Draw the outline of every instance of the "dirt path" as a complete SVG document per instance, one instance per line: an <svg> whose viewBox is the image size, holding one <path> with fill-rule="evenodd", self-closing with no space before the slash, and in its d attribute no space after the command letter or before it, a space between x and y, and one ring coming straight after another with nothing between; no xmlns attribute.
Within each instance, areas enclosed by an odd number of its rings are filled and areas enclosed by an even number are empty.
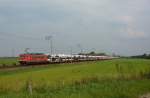
<svg viewBox="0 0 150 98"><path fill-rule="evenodd" d="M146 94L145 94L139 97L140 98L150 98L150 93Z"/></svg>
<svg viewBox="0 0 150 98"><path fill-rule="evenodd" d="M47 67L49 65L38 65L34 66L16 66L8 67L0 68L0 71L10 71L23 69L36 68L40 67L38 68L43 67Z"/></svg>

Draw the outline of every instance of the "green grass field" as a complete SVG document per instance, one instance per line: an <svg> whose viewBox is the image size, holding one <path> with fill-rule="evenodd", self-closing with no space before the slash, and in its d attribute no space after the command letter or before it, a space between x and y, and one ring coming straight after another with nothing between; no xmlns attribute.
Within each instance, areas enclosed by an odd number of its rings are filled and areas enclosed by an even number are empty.
<svg viewBox="0 0 150 98"><path fill-rule="evenodd" d="M116 59L114 60L102 61L86 62L70 64L56 64L50 65L46 67L36 67L24 69L8 70L0 70L0 97L9 98L13 98L11 97L18 98L30 98L28 97L37 98L49 97L56 98L138 98L138 96L146 93L150 92L150 82L149 78L141 77L145 75L142 73L148 72L150 69L150 60L138 59Z"/></svg>
<svg viewBox="0 0 150 98"><path fill-rule="evenodd" d="M2 58L1 56L0 61L0 67L3 66L12 66L20 64L18 62L18 58L14 57L12 57Z"/></svg>

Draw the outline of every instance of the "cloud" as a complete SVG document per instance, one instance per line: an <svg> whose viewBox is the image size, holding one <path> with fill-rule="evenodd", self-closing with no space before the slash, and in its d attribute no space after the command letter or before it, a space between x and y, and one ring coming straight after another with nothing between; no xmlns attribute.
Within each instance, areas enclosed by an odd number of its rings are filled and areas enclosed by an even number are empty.
<svg viewBox="0 0 150 98"><path fill-rule="evenodd" d="M129 29L125 32L124 37L129 38L136 39L147 38L148 37L146 33L144 32L137 31L132 29L133 28L127 28Z"/></svg>
<svg viewBox="0 0 150 98"><path fill-rule="evenodd" d="M135 20L134 19L133 17L128 15L123 15L125 16L119 16L118 19L120 21L127 24L131 23Z"/></svg>
<svg viewBox="0 0 150 98"><path fill-rule="evenodd" d="M136 39L147 38L148 36L146 32L139 30L139 28L137 26L137 22L135 21L139 21L137 19L132 16L134 15L122 15L124 16L120 16L118 17L118 21L119 21L124 24L125 24L125 27L120 29L121 30L120 34L121 33L120 35L125 38Z"/></svg>
<svg viewBox="0 0 150 98"><path fill-rule="evenodd" d="M80 43L88 49L95 48L98 50L117 51L116 47L117 47L122 46L123 42L120 42L120 39L125 38L129 46L134 38L137 42L141 41L138 39L148 39L150 30L148 26L150 25L150 14L149 0L123 0L125 1L117 0L0 0L0 32L13 32L13 34L32 37L42 37L46 35L51 35L52 32L61 32L54 37L57 48L65 50L68 44L75 45L78 43ZM22 41L26 42L23 47L35 46L33 47L44 47L42 41L37 41L38 45L32 42L33 41L28 42L24 39L21 40L17 38L15 41L8 41L11 43L9 46L11 48L12 43L16 48L22 47ZM125 48L120 47L119 51L124 52ZM118 43L115 47L113 43ZM130 49L134 49L134 47L128 47ZM147 45L142 44L144 48ZM4 49L5 50L6 45L3 45ZM45 47L48 45L44 43ZM0 44L4 44L1 41ZM14 43L18 42L18 44Z"/></svg>

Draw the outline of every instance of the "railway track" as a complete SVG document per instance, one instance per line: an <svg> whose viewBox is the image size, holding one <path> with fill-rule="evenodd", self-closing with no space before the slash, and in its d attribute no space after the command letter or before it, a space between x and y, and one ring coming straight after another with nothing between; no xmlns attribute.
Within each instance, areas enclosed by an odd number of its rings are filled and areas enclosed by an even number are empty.
<svg viewBox="0 0 150 98"><path fill-rule="evenodd" d="M28 65L26 66L22 65L24 66L20 65L15 66L11 65L8 65L4 67L0 67L0 71L3 71L8 70L6 71L11 70L23 69L34 68L38 67L42 67L51 66L48 64L44 64L40 65Z"/></svg>
<svg viewBox="0 0 150 98"><path fill-rule="evenodd" d="M0 70L10 70L21 69L31 68L35 67L33 68L38 67L43 67L50 66L52 64L59 64L72 63L76 63L85 62L85 61L78 61L74 62L55 62L44 64L36 64L24 65L20 64L16 65L10 65L0 66ZM86 63L87 62L88 62L87 60Z"/></svg>
<svg viewBox="0 0 150 98"><path fill-rule="evenodd" d="M0 70L10 70L23 69L31 68L42 67L50 66L50 65L54 64L58 65L59 64L67 64L65 63L76 64L82 62L86 62L99 61L106 61L104 60L86 60L84 61L75 61L61 62L54 62L42 64L31 64L27 65L29 64L25 65L20 64L16 65L10 65L0 66ZM112 59L107 59L110 60Z"/></svg>

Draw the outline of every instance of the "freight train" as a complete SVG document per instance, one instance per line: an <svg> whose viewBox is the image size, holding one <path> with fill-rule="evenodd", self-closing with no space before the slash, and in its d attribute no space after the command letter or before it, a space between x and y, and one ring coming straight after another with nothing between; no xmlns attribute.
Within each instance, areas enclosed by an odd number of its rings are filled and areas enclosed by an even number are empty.
<svg viewBox="0 0 150 98"><path fill-rule="evenodd" d="M110 56L100 56L84 55L74 55L58 54L54 54L52 55L40 53L25 53L27 54L23 54L19 55L19 62L21 65L25 65L38 64L42 64L57 63L61 63L74 62L89 61L104 60L109 60L114 58Z"/></svg>

